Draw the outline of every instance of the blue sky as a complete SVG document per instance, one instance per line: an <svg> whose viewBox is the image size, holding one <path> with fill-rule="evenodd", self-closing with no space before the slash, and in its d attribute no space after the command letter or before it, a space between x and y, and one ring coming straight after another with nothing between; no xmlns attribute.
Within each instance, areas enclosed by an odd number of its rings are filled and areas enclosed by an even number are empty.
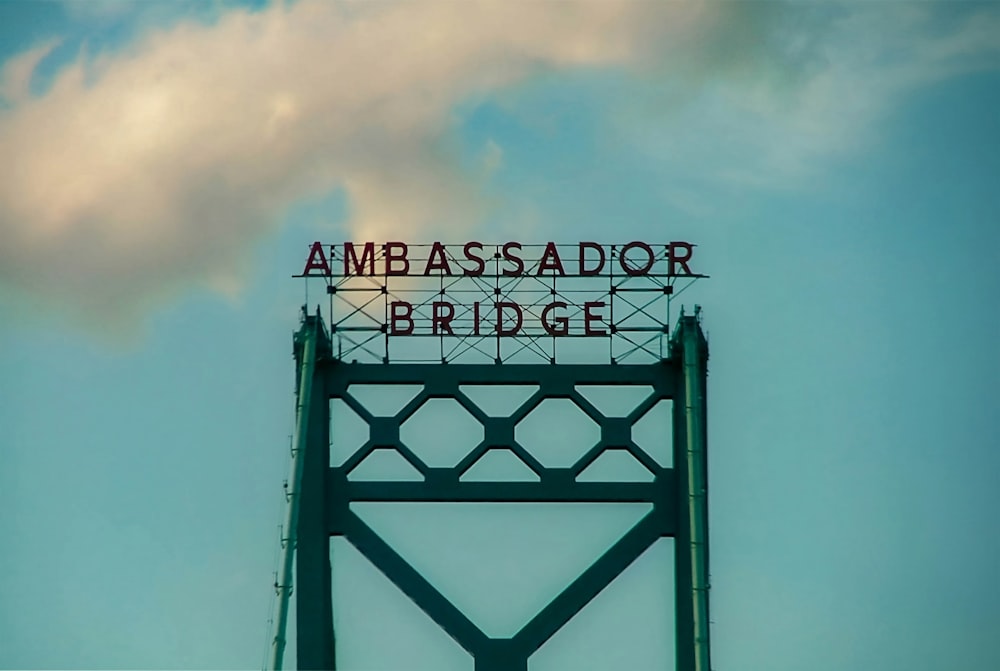
<svg viewBox="0 0 1000 671"><path fill-rule="evenodd" d="M257 668L262 660L293 408L291 340L303 294L296 273L311 240L693 240L706 279L695 288L711 340L710 427L713 659L722 671L1000 668L1000 534L992 512L1000 508L997 333L1000 142L1000 13L994 4L873 3L680 5L559 5L323 4L303 1L276 7L215 3L0 3L0 240L0 607L2 668ZM497 630L512 626L539 594L550 593L628 524L628 511L547 511L520 528L498 512L485 533L467 511L369 511L370 522ZM669 544L660 542L532 660L532 670L670 668ZM334 543L336 609L345 668L472 668L467 657L348 547Z"/></svg>

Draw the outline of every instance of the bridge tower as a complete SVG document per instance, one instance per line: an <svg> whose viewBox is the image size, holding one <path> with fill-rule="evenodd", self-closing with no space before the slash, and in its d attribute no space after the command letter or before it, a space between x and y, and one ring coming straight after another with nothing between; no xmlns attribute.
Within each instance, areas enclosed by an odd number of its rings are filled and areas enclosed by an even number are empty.
<svg viewBox="0 0 1000 671"><path fill-rule="evenodd" d="M708 348L698 314L681 316L669 340L666 356L647 364L460 364L357 363L339 359L321 316L304 313L294 340L298 390L296 443L294 449L294 481L288 523L294 553L298 666L302 669L337 669L331 586L330 537L341 535L475 659L475 671L527 671L528 658L659 538L674 537L675 628L676 670L710 671L709 639L706 390ZM350 509L351 502L638 502L651 504L651 510L511 638L490 638ZM515 440L514 426L545 399L569 399L600 426L600 440L569 468L544 467ZM452 398L484 425L483 439L453 468L429 468L400 438L400 426L429 399ZM672 467L662 467L632 440L631 427L659 401L672 399ZM340 399L368 423L369 440L340 466L330 467L330 399ZM466 482L460 476L493 449L510 450L539 477L537 482ZM393 449L422 474L422 482L354 482L348 476L369 454L378 449ZM576 477L607 450L625 450L654 475L650 482L579 482ZM507 418L489 417L461 389L462 385L535 385L538 390ZM606 417L578 391L578 385L642 386L653 390L626 418ZM351 395L351 385L418 385L421 391L393 417L379 417ZM287 552L278 590L291 591L292 555ZM280 633L272 648L273 668L280 668L285 642Z"/></svg>

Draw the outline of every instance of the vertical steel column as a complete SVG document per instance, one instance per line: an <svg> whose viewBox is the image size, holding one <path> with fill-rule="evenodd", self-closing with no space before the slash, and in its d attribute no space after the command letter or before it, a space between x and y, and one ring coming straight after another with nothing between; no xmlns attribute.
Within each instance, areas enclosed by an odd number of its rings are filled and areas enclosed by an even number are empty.
<svg viewBox="0 0 1000 671"><path fill-rule="evenodd" d="M293 445L290 484L287 494L286 516L283 530L281 567L275 587L278 591L275 619L275 635L272 641L269 669L280 671L283 665L283 657L287 642L286 635L289 605L293 582L293 571L297 534L301 487L304 464L303 456L306 447L316 360L318 323L304 314L304 320L294 340L294 352L297 360L296 375L297 406L296 411L295 440Z"/></svg>
<svg viewBox="0 0 1000 671"><path fill-rule="evenodd" d="M682 316L672 342L672 357L681 368L681 385L674 402L674 468L677 486L678 511L675 541L676 635L676 671L710 671L708 595L708 531L706 430L707 418L705 397L708 353L707 342L700 328L697 310L694 316Z"/></svg>
<svg viewBox="0 0 1000 671"><path fill-rule="evenodd" d="M326 490L330 456L330 414L329 393L325 384L327 377L323 372L329 361L330 344L318 314L313 325L317 342L317 360L310 403L304 410L308 418L301 483L301 497L297 528L296 553L296 626L297 668L335 670L335 651L331 591L330 535L327 517Z"/></svg>

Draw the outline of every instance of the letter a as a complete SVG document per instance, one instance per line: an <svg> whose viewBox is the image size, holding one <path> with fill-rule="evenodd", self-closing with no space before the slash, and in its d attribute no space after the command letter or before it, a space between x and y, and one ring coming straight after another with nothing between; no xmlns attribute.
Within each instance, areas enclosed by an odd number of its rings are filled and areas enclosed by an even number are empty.
<svg viewBox="0 0 1000 671"><path fill-rule="evenodd" d="M542 275L545 270L555 270L560 275L566 275L558 252L557 247L554 242L548 242L538 267L536 275Z"/></svg>
<svg viewBox="0 0 1000 671"><path fill-rule="evenodd" d="M325 276L330 276L332 273L320 242L316 241L312 245L309 257L303 270L302 276L310 275L312 270L317 269L322 270Z"/></svg>

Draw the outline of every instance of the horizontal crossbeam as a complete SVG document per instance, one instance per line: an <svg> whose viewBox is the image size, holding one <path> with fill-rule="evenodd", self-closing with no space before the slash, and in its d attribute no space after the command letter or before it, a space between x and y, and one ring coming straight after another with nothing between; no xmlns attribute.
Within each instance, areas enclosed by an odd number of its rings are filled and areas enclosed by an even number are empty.
<svg viewBox="0 0 1000 671"><path fill-rule="evenodd" d="M426 385L436 393L448 393L465 384L514 385L539 385L543 388L562 387L568 392L576 385L651 386L662 398L672 398L677 386L678 368L672 360L665 360L657 363L615 366L588 364L510 364L506 365L484 364L436 365L431 372L427 365L398 363L394 364L350 363L337 360L329 360L321 364L326 374L327 389L332 398L342 396L350 384Z"/></svg>
<svg viewBox="0 0 1000 671"><path fill-rule="evenodd" d="M537 482L448 482L348 481L334 475L330 495L333 504L355 502L427 502L586 503L655 503L672 499L673 486L671 482L573 482L559 483ZM666 469L671 476L673 471Z"/></svg>

